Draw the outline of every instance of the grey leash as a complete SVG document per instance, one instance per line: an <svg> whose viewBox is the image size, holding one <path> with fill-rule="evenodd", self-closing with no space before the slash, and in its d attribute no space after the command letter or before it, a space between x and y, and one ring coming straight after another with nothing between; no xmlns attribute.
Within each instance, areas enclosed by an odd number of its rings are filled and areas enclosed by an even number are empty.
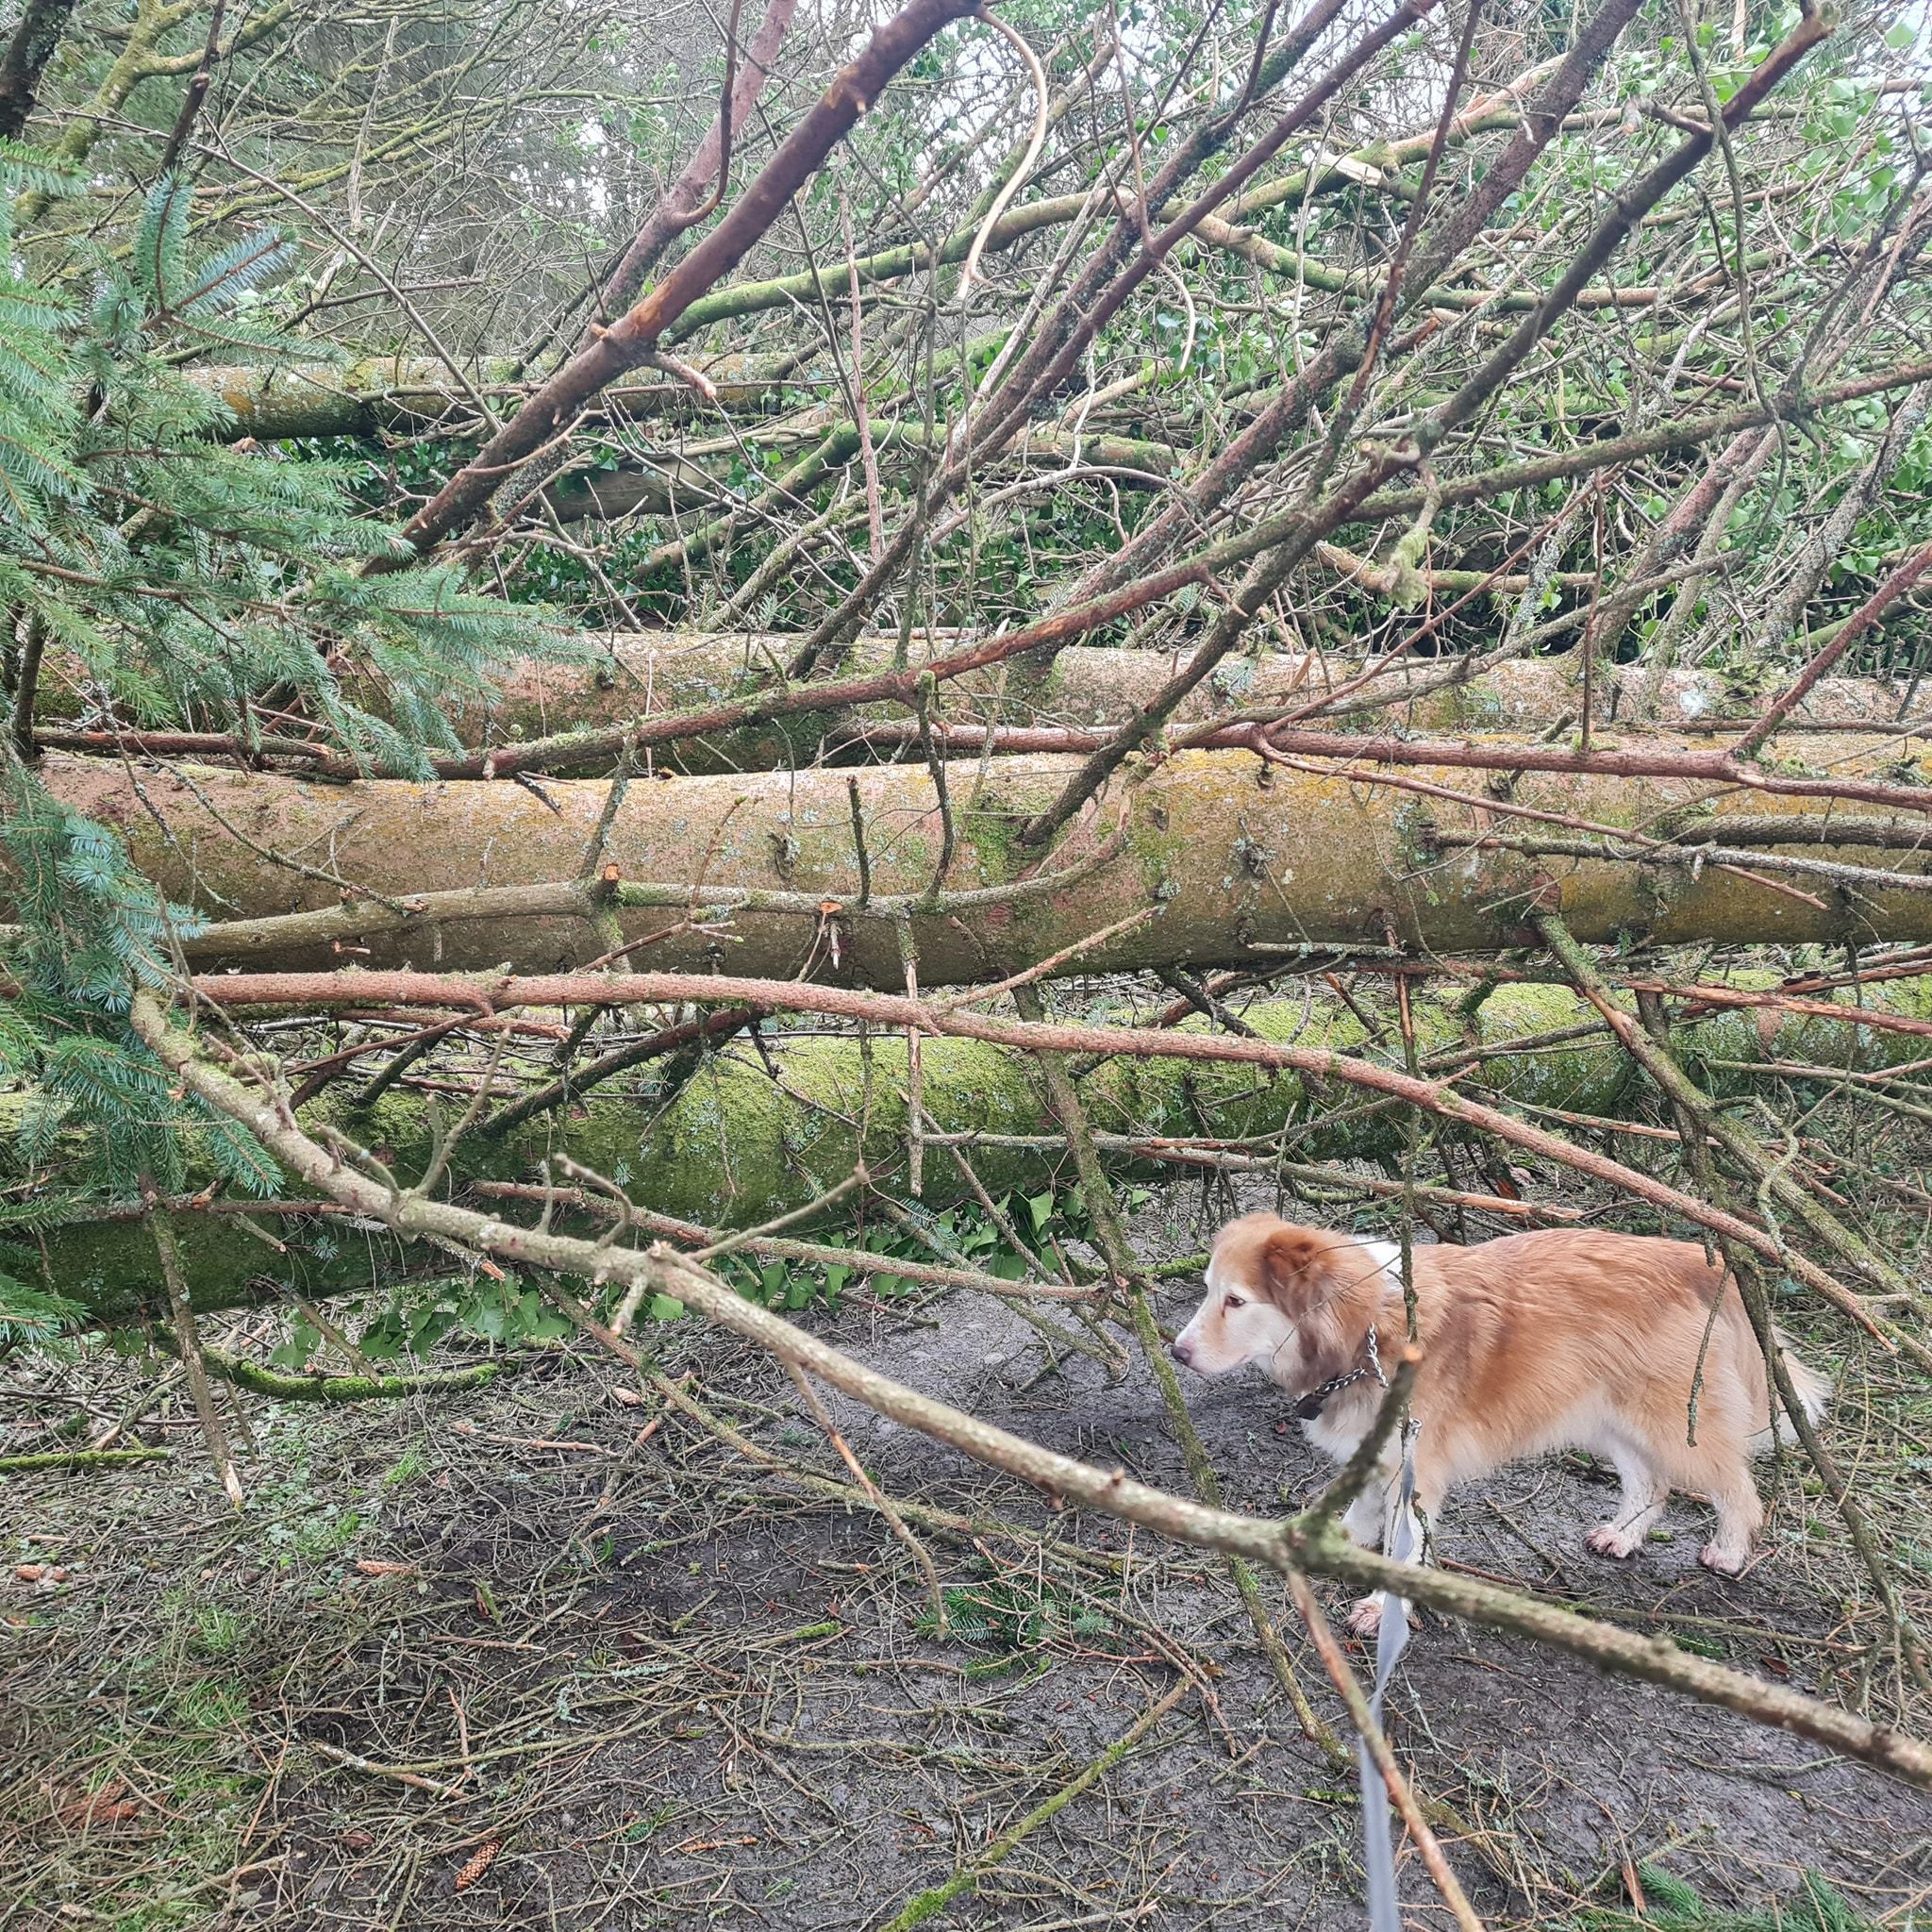
<svg viewBox="0 0 1932 1932"><path fill-rule="evenodd" d="M1368 1912L1371 1932L1403 1932L1397 1900L1388 1788L1365 1740L1358 1737L1357 1749L1362 1804ZM1377 1641L1376 1671L1369 1707L1376 1724L1380 1726L1387 1686L1409 1639L1407 1601L1385 1590ZM1385 1537L1385 1548L1393 1559L1407 1562L1415 1556L1413 1429L1406 1431L1402 1469L1395 1488L1393 1519Z"/></svg>

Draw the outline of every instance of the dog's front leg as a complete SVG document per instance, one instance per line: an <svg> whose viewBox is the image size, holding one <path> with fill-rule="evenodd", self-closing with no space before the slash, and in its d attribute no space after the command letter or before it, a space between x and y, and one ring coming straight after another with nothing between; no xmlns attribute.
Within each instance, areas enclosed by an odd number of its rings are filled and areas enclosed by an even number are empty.
<svg viewBox="0 0 1932 1932"><path fill-rule="evenodd" d="M1391 1543L1393 1525L1395 1485L1400 1473L1399 1463L1385 1458L1342 1513L1340 1524L1352 1542L1364 1549L1380 1550ZM1358 1599L1351 1607L1346 1625L1357 1635L1373 1638L1380 1628L1383 1598L1378 1592ZM1419 1555L1422 1541L1412 1507L1407 1513L1411 1530L1408 1547ZM1335 1485L1330 1485L1324 1494L1332 1495Z"/></svg>
<svg viewBox="0 0 1932 1932"><path fill-rule="evenodd" d="M1378 1545L1398 1558L1419 1566L1429 1562L1431 1554L1426 1532L1434 1523L1443 1487L1434 1471L1419 1461L1411 1497L1407 1506L1398 1509L1396 1479L1400 1470L1391 1470L1386 1480L1370 1485L1376 1501L1375 1545L1359 1537L1355 1540L1370 1547ZM1379 1591L1358 1599L1351 1607L1347 1627L1358 1636L1373 1637L1380 1630L1385 1596ZM1406 1599L1398 1598L1413 1624L1416 1620Z"/></svg>
<svg viewBox="0 0 1932 1932"><path fill-rule="evenodd" d="M1393 1523L1393 1508L1385 1508L1377 1523L1377 1544L1390 1552L1406 1551L1409 1561L1424 1561L1424 1544L1421 1527L1412 1505L1404 1514L1407 1535ZM1374 1637L1380 1630L1384 1611L1385 1592L1375 1591L1357 1599L1351 1607L1346 1624L1353 1633L1365 1638ZM1405 1611L1408 1608L1407 1599L1397 1597L1396 1602Z"/></svg>
<svg viewBox="0 0 1932 1932"><path fill-rule="evenodd" d="M1383 1548L1387 1524L1389 1490L1392 1473L1379 1470L1348 1507L1341 1518L1342 1527L1353 1542L1363 1548L1374 1550Z"/></svg>

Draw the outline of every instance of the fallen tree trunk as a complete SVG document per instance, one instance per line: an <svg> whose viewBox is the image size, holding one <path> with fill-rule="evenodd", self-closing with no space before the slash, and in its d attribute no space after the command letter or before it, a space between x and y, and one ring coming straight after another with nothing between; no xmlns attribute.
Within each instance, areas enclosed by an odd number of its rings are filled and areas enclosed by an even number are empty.
<svg viewBox="0 0 1932 1932"><path fill-rule="evenodd" d="M523 363L508 358L491 358L464 366L459 383L446 362L434 358L374 357L340 363L197 367L182 372L184 380L221 398L233 419L217 433L226 438L253 437L258 441L372 436L390 431L416 433L438 426L476 427L473 391L498 405L523 398L536 387ZM785 395L784 378L798 358L725 355L689 358L716 390L715 404L686 382L668 376L609 387L586 422L682 418L707 414L719 408L741 413L774 408Z"/></svg>
<svg viewBox="0 0 1932 1932"><path fill-rule="evenodd" d="M559 521L667 515L675 510L744 508L748 501L722 477L706 469L698 452L671 450L652 458L649 467L625 466L570 479L545 493ZM1040 429L986 467L991 476L1035 462L1060 466L1077 458L1084 474L1098 467L1129 491L1164 489L1180 468L1180 458L1171 445L1127 436ZM782 444L791 444L795 466L773 480L796 496L816 488L826 473L856 458L863 445L858 426L820 409L786 425ZM944 444L945 437L916 422L881 423L870 432L875 455L919 452ZM735 438L705 458L724 469L728 458L741 461L741 443Z"/></svg>
<svg viewBox="0 0 1932 1932"><path fill-rule="evenodd" d="M773 1042L773 1068L748 1048L717 1052L661 1110L652 1078L608 1087L498 1139L475 1134L459 1144L452 1174L458 1182L532 1180L558 1154L622 1182L640 1207L707 1227L749 1227L806 1207L850 1174L860 1158L888 1197L904 1199L910 1129L906 1041L896 1035L803 1038ZM1233 1143L1291 1130L1283 1151L1291 1161L1379 1160L1400 1151L1405 1129L1395 1109L1351 1108L1337 1116L1333 1092L1312 1091L1299 1074L1244 1065L1114 1058L1082 1080L1083 1101L1115 1171L1171 1176L1189 1168L1188 1152L1153 1146L1161 1138L1201 1136ZM1610 1034L1529 1045L1596 1018L1589 1005L1563 986L1499 987L1478 1011L1473 1045L1454 1003L1422 998L1414 1006L1420 1052L1449 1055L1469 1044L1471 1077L1511 1104L1611 1118L1651 1107L1652 1095ZM408 1270L436 1266L434 1253L401 1251L385 1230L334 1214L266 1214L235 1201L179 1208L174 1223L196 1305L212 1309L287 1291L308 1298L384 1292ZM1060 1149L1042 1134L1037 1072L1024 1053L950 1037L921 1043L924 1206L939 1210L972 1192L945 1143L956 1137L976 1175L993 1195L1039 1191L1071 1176ZM1927 1039L1794 1014L1769 1027L1749 1010L1688 1022L1673 1037L1690 1064L1783 1062L1878 1069L1923 1058ZM98 1214L41 1232L49 1282L100 1321L125 1320L159 1301L152 1241L132 1208L123 1220ZM431 1158L433 1096L402 1085L364 1110L328 1094L305 1116L345 1132L408 1181ZM1263 1039L1350 1052L1369 1044L1363 1021L1338 1003L1282 1000L1249 1007L1243 1019ZM1866 991L1866 1006L1932 1023L1932 981L1910 980ZM1725 1070L1707 1076L1717 1091L1734 1090L1741 1076ZM242 1224L245 1215L284 1245L280 1254ZM0 1124L20 1102L0 1097ZM841 1215L864 1212L847 1196Z"/></svg>
<svg viewBox="0 0 1932 1932"><path fill-rule="evenodd" d="M184 944L198 969L383 965L550 972L652 940L656 966L782 978L807 970L846 984L896 990L906 975L894 921L908 916L924 986L988 981L1049 961L1080 972L1276 963L1293 951L1400 942L1442 955L1535 943L1531 912L1554 906L1587 944L1646 935L1663 944L1932 940L1927 855L1915 847L1926 821L1915 810L1862 806L1838 845L1818 842L1840 800L1778 792L1825 782L1782 774L1752 790L1701 776L1642 776L1644 764L1684 762L1684 748L1660 741L1603 753L1622 773L1527 769L1513 778L1506 803L1457 768L1286 770L1242 752L1184 753L1122 783L1023 887L1032 856L1016 835L1061 791L1078 761L1035 755L954 764L946 773L948 814L924 766L634 782L603 826L608 786L591 781L313 784L275 774L167 768L137 777L124 766L63 757L45 761L45 782L64 803L123 830L138 867L172 898L221 922ZM1542 811L1561 824L1633 828L1614 858L1465 842L1510 816ZM1816 740L1815 759L1835 784L1917 802L1927 794L1857 777L1896 756L1890 741ZM1764 871L1714 862L1641 863L1644 835L1722 839L1735 817ZM1790 825L1795 884L1778 878L1777 826ZM603 904L584 885L589 854L612 881ZM943 893L931 896L949 823L955 837ZM1549 747L1510 747L1534 765L1565 762Z"/></svg>
<svg viewBox="0 0 1932 1932"><path fill-rule="evenodd" d="M1359 719L1428 732L1503 731L1534 735L1580 719L1584 696L1581 654L1518 659L1480 669L1465 658L1347 659L1260 652L1229 659L1176 708L1173 732L1257 709L1336 705L1343 725ZM589 636L577 660L523 663L503 681L498 701L453 713L461 741L475 748L523 744L569 727L590 729L696 709L771 690L799 641L790 634L670 632ZM970 726L1119 728L1142 712L1197 646L1188 638L1154 650L1079 645L1023 656L941 682L932 697L935 721ZM812 763L825 751L886 742L880 728L904 726L904 706L878 702L741 725L652 748L655 765L691 774L775 770ZM1826 724L1890 728L1911 704L1909 680L1828 676L1812 689L1787 727L1808 737ZM1707 671L1676 670L1661 680L1658 715L1676 730L1745 729L1758 703ZM74 702L68 685L52 674L44 679L36 721L51 747L113 746L97 728L82 735L61 715ZM1631 667L1597 666L1591 691L1593 721L1610 728L1632 708L1641 683ZM857 641L841 662L841 675L886 672L893 664L897 640L872 636ZM959 650L962 634L949 631L912 639L908 657L915 668ZM589 770L604 776L612 759L599 750Z"/></svg>
<svg viewBox="0 0 1932 1932"><path fill-rule="evenodd" d="M1473 673L1467 660L1419 658L1373 663L1274 652L1230 658L1178 707L1174 729L1260 707L1315 705L1360 684L1345 708L1377 703L1374 718L1430 732L1472 730L1537 733L1579 718L1583 708L1582 655L1519 659ZM465 742L479 746L533 740L569 726L589 727L700 708L767 688L798 646L794 635L678 633L584 640L604 649L580 664L529 663L504 683L500 704L456 719ZM1140 714L1192 653L1199 641L1186 638L1158 649L1128 650L1082 645L1020 658L944 682L935 694L934 716L971 724L1119 727ZM729 731L657 750L658 761L690 772L770 770L812 761L824 741L876 721L903 722L898 705L870 705ZM1708 672L1678 669L1662 679L1657 714L1668 726L1690 729L1734 719L1740 731L1756 716L1758 701ZM1822 680L1795 716L1801 727L1824 721L1886 725L1900 717L1911 695L1907 680L1837 677ZM1612 726L1631 709L1641 682L1631 667L1598 666L1591 692L1594 722ZM893 661L895 640L867 637L855 643L841 666L841 675L886 670ZM958 650L958 633L911 641L908 656L915 666Z"/></svg>

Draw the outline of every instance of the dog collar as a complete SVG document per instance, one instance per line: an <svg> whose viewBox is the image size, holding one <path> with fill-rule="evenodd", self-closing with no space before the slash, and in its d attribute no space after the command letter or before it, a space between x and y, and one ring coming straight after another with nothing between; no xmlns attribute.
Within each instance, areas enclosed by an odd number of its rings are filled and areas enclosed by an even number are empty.
<svg viewBox="0 0 1932 1932"><path fill-rule="evenodd" d="M1305 1423L1316 1420L1331 1398L1343 1390L1371 1375L1378 1385L1387 1388L1387 1379L1380 1364L1375 1326L1371 1324L1365 1339L1365 1359L1355 1368L1328 1379L1302 1398L1295 1407L1294 1416Z"/></svg>

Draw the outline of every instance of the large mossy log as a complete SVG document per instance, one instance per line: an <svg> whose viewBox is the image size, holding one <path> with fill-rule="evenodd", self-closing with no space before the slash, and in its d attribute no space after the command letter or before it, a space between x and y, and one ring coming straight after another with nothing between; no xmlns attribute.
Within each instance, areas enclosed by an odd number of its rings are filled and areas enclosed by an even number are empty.
<svg viewBox="0 0 1932 1932"><path fill-rule="evenodd" d="M861 1152L876 1185L893 1200L907 1197L908 1078L904 1038L805 1037L774 1047L775 1074L748 1047L713 1053L667 1108L645 1080L630 1091L613 1085L498 1140L475 1135L459 1145L455 1179L537 1179L544 1158L560 1153L619 1181L641 1207L710 1226L748 1226L806 1206L850 1174ZM1293 1128L1286 1151L1296 1160L1375 1159L1400 1149L1405 1127L1393 1109L1335 1108L1335 1095L1309 1093L1300 1076L1244 1065L1118 1058L1094 1069L1080 1084L1093 1127L1104 1136L1204 1135L1229 1141ZM308 1298L381 1291L406 1271L439 1265L431 1253L405 1254L386 1230L335 1217L265 1219L287 1251L279 1255L226 1213L180 1213L175 1224L198 1306L220 1308L289 1288ZM1652 1096L1608 1034L1511 1053L1509 1046L1591 1020L1591 1010L1565 987L1508 984L1491 992L1472 1024L1489 1056L1471 1075L1512 1102L1613 1118L1647 1108ZM950 1037L923 1042L921 1084L928 1134L1038 1138L1043 1122L1036 1071L1021 1054ZM1768 1027L1757 1012L1735 1012L1683 1024L1675 1041L1688 1065L1774 1059L1826 1067L1881 1067L1922 1057L1926 1038L1794 1015ZM50 1285L107 1322L155 1305L159 1292L151 1241L138 1220L92 1217L42 1231ZM405 1183L425 1167L432 1145L426 1097L393 1089L366 1112L325 1099L308 1111L381 1155ZM1281 999L1248 1008L1245 1022L1269 1040L1362 1050L1367 1033L1357 1015L1325 997L1318 1005ZM973 1168L991 1191L1037 1191L1063 1175L1056 1149L980 1143L968 1149ZM1417 1001L1418 1046L1425 1055L1465 1043L1465 1020L1453 1002ZM924 1157L924 1203L941 1208L969 1191L951 1156L936 1145ZM1932 1020L1932 984L1915 979L1868 991L1866 1004ZM1103 1157L1130 1171L1174 1173L1115 1142ZM1707 1072L1718 1091L1737 1084L1734 1073ZM849 1195L841 1216L865 1212ZM862 1150L855 1123L869 1123Z"/></svg>
<svg viewBox="0 0 1932 1932"><path fill-rule="evenodd" d="M1388 942L1452 954L1535 943L1531 908L1557 908L1582 942L1749 943L1932 940L1932 894L1918 842L1924 819L1857 808L1865 842L1826 843L1834 800L1727 791L1710 781L1555 772L1520 775L1510 804L1657 835L1674 824L1721 830L1730 813L1768 850L1767 826L1790 823L1794 853L1906 874L1898 888L1867 874L1846 891L1809 874L1805 896L1720 864L1661 866L1456 845L1457 836L1526 829L1484 801L1482 773L1424 766L1383 776L1364 764L1316 774L1273 767L1242 751L1178 755L1114 792L1046 862L1051 882L1011 901L911 906L923 986L996 979L1121 928L1066 960L1067 972L1278 962L1285 948ZM608 794L604 781L316 784L268 773L154 771L137 778L122 764L50 757L45 782L65 802L125 831L137 865L171 897L225 923L305 914L293 926L223 924L187 946L200 969L382 965L542 972L587 962L611 950L610 928L548 902L438 902L432 921L408 912L412 895L554 885L581 877ZM804 971L874 989L903 988L904 965L891 921L854 916L862 885L853 802L862 819L872 893L920 896L932 885L944 839L934 781L924 765L633 782L613 815L597 858L625 881L666 888L660 902L621 913L625 944L661 934L652 965L782 978ZM1071 758L1035 755L953 763L946 779L957 835L947 891L1008 889L1036 858L1019 830L1051 806L1077 767ZM1806 750L1835 779L1898 765L1896 742L1821 738ZM717 894L745 896L724 932ZM1468 803L1416 794L1417 779ZM788 894L786 905L757 907L759 891Z"/></svg>

